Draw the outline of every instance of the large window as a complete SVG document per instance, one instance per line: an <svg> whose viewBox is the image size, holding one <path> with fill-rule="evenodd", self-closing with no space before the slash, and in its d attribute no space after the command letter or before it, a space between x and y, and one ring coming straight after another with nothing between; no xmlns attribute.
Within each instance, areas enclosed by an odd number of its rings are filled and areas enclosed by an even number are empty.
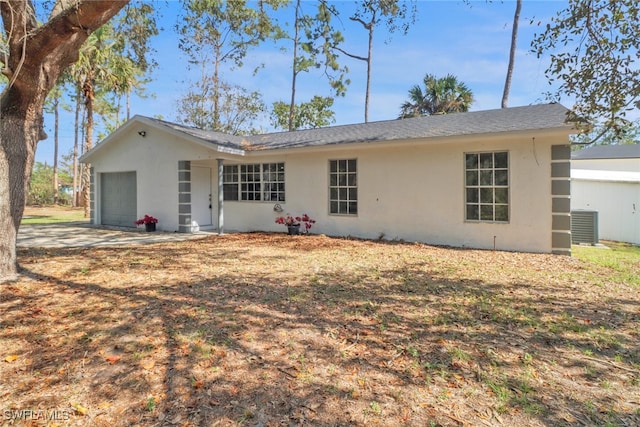
<svg viewBox="0 0 640 427"><path fill-rule="evenodd" d="M465 170L466 212L465 217L467 221L496 222L509 222L509 169L508 152L490 152L486 153L465 153Z"/></svg>
<svg viewBox="0 0 640 427"><path fill-rule="evenodd" d="M244 201L270 201L285 202L284 163L267 163L263 164L223 165L223 190L224 200L233 201L241 200Z"/></svg>
<svg viewBox="0 0 640 427"><path fill-rule="evenodd" d="M329 209L331 214L356 215L358 212L357 179L357 159L350 159L348 160L331 160L329 166L330 170L329 195Z"/></svg>

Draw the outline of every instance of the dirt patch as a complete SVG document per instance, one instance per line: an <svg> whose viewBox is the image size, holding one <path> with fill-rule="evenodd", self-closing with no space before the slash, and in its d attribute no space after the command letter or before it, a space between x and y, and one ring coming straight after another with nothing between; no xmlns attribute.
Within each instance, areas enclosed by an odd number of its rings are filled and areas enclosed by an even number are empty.
<svg viewBox="0 0 640 427"><path fill-rule="evenodd" d="M612 279L605 268L567 257L441 248L418 244L385 243L305 236L257 233L210 237L199 241L116 248L19 250L23 279L0 288L0 379L0 409L4 423L113 426L148 425L258 425L262 426L305 425L457 426L462 425L636 425L640 423L640 298L637 286ZM51 420L28 419L28 409Z"/></svg>

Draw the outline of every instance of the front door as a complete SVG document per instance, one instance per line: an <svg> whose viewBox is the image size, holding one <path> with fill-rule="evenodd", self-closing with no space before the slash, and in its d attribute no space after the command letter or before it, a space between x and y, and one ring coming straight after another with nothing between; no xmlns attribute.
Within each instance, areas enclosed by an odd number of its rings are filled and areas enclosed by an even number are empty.
<svg viewBox="0 0 640 427"><path fill-rule="evenodd" d="M191 171L191 215L194 226L198 226L201 230L203 227L212 228L212 212L213 210L211 173L212 169L210 167L192 166Z"/></svg>

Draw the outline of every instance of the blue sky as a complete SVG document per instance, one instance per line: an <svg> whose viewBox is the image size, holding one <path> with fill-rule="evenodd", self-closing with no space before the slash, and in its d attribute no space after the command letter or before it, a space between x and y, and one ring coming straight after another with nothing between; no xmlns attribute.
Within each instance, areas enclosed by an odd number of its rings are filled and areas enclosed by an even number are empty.
<svg viewBox="0 0 640 427"><path fill-rule="evenodd" d="M451 73L470 88L476 96L472 111L500 108L508 60L515 1L492 2L432 1L418 0L417 20L406 36L399 34L389 35L382 26L375 31L372 72L372 87L369 114L369 121L395 119L412 86L421 83L426 72L440 77ZM153 40L158 66L146 91L155 95L153 99L132 98L132 113L175 121L177 101L188 90L190 77L194 77L186 65L186 58L179 49L174 29L181 3L169 1L165 6L161 34ZM537 22L546 23L556 12L567 6L567 1L534 1L524 0L521 13L516 60L508 106L519 106L545 102L545 93L551 89L544 74L549 58L538 58L530 50L530 43L535 33L542 31ZM271 42L250 52L244 68L225 71L224 78L249 89L260 91L266 104L288 99L290 84L290 57ZM351 84L345 97L335 100L336 125L363 122L366 73L365 63L344 57L341 62L349 67ZM297 102L309 100L313 95L329 96L329 88L319 73L301 74L297 94ZM366 56L366 34L362 27L344 18L342 29L349 51ZM35 160L51 164L53 160L53 118L46 115L45 126L50 139L39 142ZM73 116L64 112L61 122L69 125L60 128L60 154L68 154L73 146ZM266 116L259 124L266 131L273 131ZM265 67L253 76L253 67L263 63ZM570 100L561 100L565 106L571 106ZM352 1L344 1L344 7L349 7ZM313 2L304 5L310 9Z"/></svg>

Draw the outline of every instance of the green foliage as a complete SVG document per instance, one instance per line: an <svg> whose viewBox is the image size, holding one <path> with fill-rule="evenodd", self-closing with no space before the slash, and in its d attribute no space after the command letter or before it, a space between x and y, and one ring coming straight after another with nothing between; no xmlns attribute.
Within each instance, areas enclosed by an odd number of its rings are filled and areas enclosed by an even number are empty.
<svg viewBox="0 0 640 427"><path fill-rule="evenodd" d="M317 2L317 12L315 16L303 12L303 4L301 0L295 0L293 30L291 34L282 33L281 37L293 41L292 54L292 65L291 94L287 112L279 102L274 105L274 122L278 122L277 126L290 131L300 128L309 118L300 118L295 116L305 107L305 103L296 106L296 94L297 80L300 73L322 68L330 86L335 96L344 96L350 81L346 77L348 70L347 66L343 67L338 63L338 51L335 47L344 41L342 34L336 30L332 22L332 17L338 15L337 9L323 1ZM286 117L286 126L283 126L281 120ZM312 102L317 98L322 99L317 95Z"/></svg>
<svg viewBox="0 0 640 427"><path fill-rule="evenodd" d="M292 130L323 127L335 122L335 113L330 109L334 101L332 97L326 97L314 96L309 102L305 102L295 105L293 126ZM271 115L271 121L273 126L280 129L286 130L290 129L289 124L289 104L280 101L273 103L273 109Z"/></svg>
<svg viewBox="0 0 640 427"><path fill-rule="evenodd" d="M157 404L154 396L150 396L147 400L146 405L145 407L148 412L153 412L156 408Z"/></svg>
<svg viewBox="0 0 640 427"><path fill-rule="evenodd" d="M333 47L345 41L341 32L335 29L331 18L338 15L337 8L322 1L317 4L317 14L313 17L307 15L303 16L300 20L306 36L306 40L302 46L304 51L308 56L300 60L296 67L297 72L306 71L312 67L323 69L335 96L345 96L350 81L346 76L349 70L347 66L341 66L338 62L338 53Z"/></svg>
<svg viewBox="0 0 640 427"><path fill-rule="evenodd" d="M640 10L637 0L570 0L566 8L558 13L546 26L541 34L537 34L532 43L533 50L539 57L548 53L552 59L545 73L551 83L560 82L558 92L548 94L549 99L560 99L562 93L577 100L573 110L577 117L592 123L602 123L605 130L612 130L618 134L629 125L626 113L640 108L640 68L638 63L640 56Z"/></svg>
<svg viewBox="0 0 640 427"><path fill-rule="evenodd" d="M185 12L181 19L182 24L177 27L180 37L179 46L191 59L191 64L204 64L212 60L216 63L228 61L233 61L236 66L242 66L242 61L250 48L256 46L263 41L278 34L278 29L274 24L265 6L269 6L273 10L277 10L284 2L280 0L264 0L254 7L252 2L240 0L229 2L218 0L193 0L186 3Z"/></svg>
<svg viewBox="0 0 640 427"><path fill-rule="evenodd" d="M409 91L409 100L402 104L399 118L417 117L426 115L451 113L468 111L474 99L472 91L463 83L459 81L454 75L449 74L443 78L438 78L428 73L423 80L424 86L424 90L418 85L413 86Z"/></svg>
<svg viewBox="0 0 640 427"><path fill-rule="evenodd" d="M53 167L41 162L36 162L34 166L31 178L27 200L27 205L48 205L54 203L53 174ZM68 173L59 173L59 186L68 185L72 180ZM59 201L63 204L69 204L71 197L64 192L59 192Z"/></svg>
<svg viewBox="0 0 640 427"><path fill-rule="evenodd" d="M358 2L358 8L354 14L349 19L361 23L366 30L373 31L373 27L383 24L386 28L389 35L393 33L399 32L405 36L409 30L411 25L415 23L416 11L415 2L411 1L387 0L362 0Z"/></svg>
<svg viewBox="0 0 640 427"><path fill-rule="evenodd" d="M88 113L85 133L87 139L85 149L90 149L93 144L93 129L89 129L89 122L93 121L93 112L97 113L105 123L105 128L112 129L120 125L118 116L120 99L136 88L140 93L145 82L144 77L145 70L139 65L137 56L131 57L121 45L126 42L122 36L111 23L107 23L91 35L83 45L80 50L79 60L70 68L71 80L74 86L73 92L82 94L84 106Z"/></svg>
<svg viewBox="0 0 640 427"><path fill-rule="evenodd" d="M243 0L228 2L217 0L193 0L185 3L185 11L177 28L180 37L179 47L189 58L190 65L200 70L200 78L179 102L182 120L202 128L233 133L244 133L250 127L250 123L264 108L257 92L248 93L245 89L225 83L221 76L221 67L226 64L240 68L249 50L269 38L277 38L282 34L269 15L268 9L276 10L286 2L282 0L265 0L257 4Z"/></svg>
<svg viewBox="0 0 640 427"><path fill-rule="evenodd" d="M150 47L149 42L150 38L159 34L157 23L157 12L153 3L149 3L135 2L135 4L128 4L124 12L119 15L114 21L115 31L117 35L116 42L114 47L120 55L129 59L136 64L137 68L143 73L150 72L158 65L153 57L155 50Z"/></svg>
<svg viewBox="0 0 640 427"><path fill-rule="evenodd" d="M266 109L259 92L250 92L239 86L235 86L224 83L216 90L221 99L216 100L212 79L204 79L195 84L188 93L183 96L178 105L178 116L181 121L201 129L212 130L237 135L250 134L259 131L252 125Z"/></svg>
<svg viewBox="0 0 640 427"><path fill-rule="evenodd" d="M602 124L595 126L588 132L582 133L574 137L572 142L579 144L610 145L631 144L640 143L640 121L635 121L622 126L617 131ZM575 149L580 149L578 145Z"/></svg>

